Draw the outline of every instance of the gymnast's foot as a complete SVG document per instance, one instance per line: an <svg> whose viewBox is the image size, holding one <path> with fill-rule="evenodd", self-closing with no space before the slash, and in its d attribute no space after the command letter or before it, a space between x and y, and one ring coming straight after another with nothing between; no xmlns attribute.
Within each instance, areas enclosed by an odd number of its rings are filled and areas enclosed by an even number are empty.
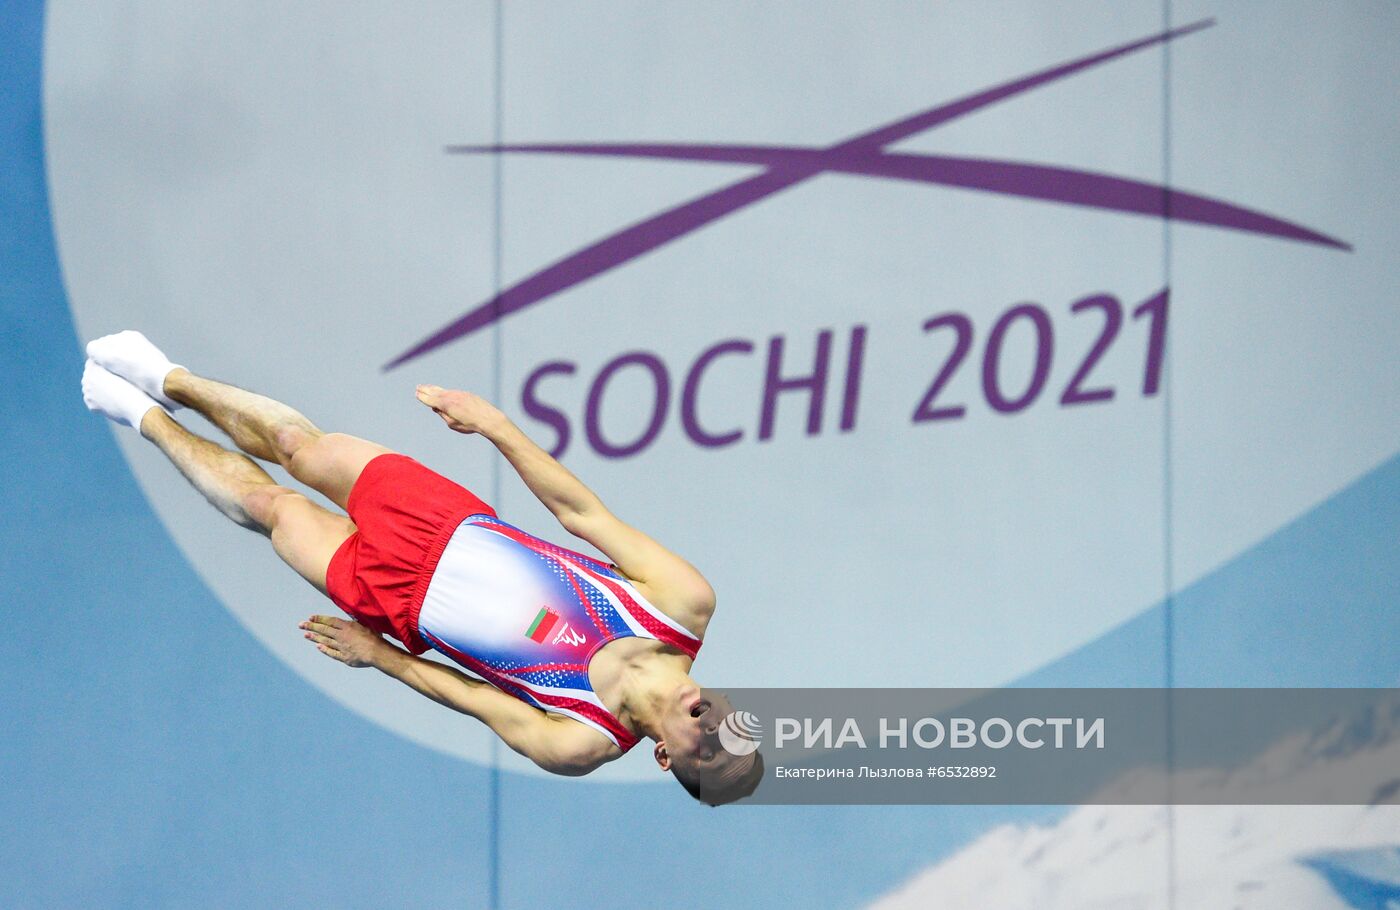
<svg viewBox="0 0 1400 910"><path fill-rule="evenodd" d="M117 423L135 428L140 431L143 418L153 410L162 410L161 405L140 389L121 377L108 371L92 360L87 360L82 379L83 400L89 409L98 412Z"/></svg>
<svg viewBox="0 0 1400 910"><path fill-rule="evenodd" d="M139 331L127 330L96 339L88 343L86 350L88 357L103 369L123 379L170 411L182 406L165 394L164 383L170 371L182 368L173 363Z"/></svg>

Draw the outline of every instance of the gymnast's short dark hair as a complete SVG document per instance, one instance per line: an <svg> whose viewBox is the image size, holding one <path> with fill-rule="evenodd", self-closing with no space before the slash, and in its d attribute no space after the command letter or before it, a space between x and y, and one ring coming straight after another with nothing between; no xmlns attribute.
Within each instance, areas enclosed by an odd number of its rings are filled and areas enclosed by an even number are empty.
<svg viewBox="0 0 1400 910"><path fill-rule="evenodd" d="M673 775L685 790L695 799L712 807L739 801L753 795L763 777L764 771L764 762L761 752L754 751L753 762L748 772L742 777L723 789L717 789L705 786L699 778L691 776L677 767L672 768Z"/></svg>

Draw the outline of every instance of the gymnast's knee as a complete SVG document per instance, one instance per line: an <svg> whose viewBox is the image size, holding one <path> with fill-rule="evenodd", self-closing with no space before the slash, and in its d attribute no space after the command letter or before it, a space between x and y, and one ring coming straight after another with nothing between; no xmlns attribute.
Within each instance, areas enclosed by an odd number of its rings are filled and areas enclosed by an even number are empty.
<svg viewBox="0 0 1400 910"><path fill-rule="evenodd" d="M288 423L277 427L273 432L273 444L278 461L290 470L294 462L306 452L316 447L327 436L318 429L308 423Z"/></svg>
<svg viewBox="0 0 1400 910"><path fill-rule="evenodd" d="M245 525L268 535L272 534L281 518L286 515L288 511L307 501L304 495L284 486L269 484L262 484L253 487L242 495L240 505L248 520Z"/></svg>
<svg viewBox="0 0 1400 910"><path fill-rule="evenodd" d="M296 448L285 463L290 473L295 477L301 478L321 474L326 466L332 464L351 446L364 443L355 437L340 433L318 433Z"/></svg>

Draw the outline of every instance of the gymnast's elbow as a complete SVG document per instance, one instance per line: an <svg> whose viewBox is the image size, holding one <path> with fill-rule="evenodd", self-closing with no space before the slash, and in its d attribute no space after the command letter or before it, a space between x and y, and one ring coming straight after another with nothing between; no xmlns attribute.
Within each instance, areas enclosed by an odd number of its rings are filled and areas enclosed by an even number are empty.
<svg viewBox="0 0 1400 910"><path fill-rule="evenodd" d="M601 735L570 719L548 717L540 733L524 752L538 767L553 774L570 777L580 777L588 774L619 755L619 750Z"/></svg>
<svg viewBox="0 0 1400 910"><path fill-rule="evenodd" d="M537 766L550 773L568 777L582 777L597 769L604 762L581 756L558 756L545 755L531 757Z"/></svg>

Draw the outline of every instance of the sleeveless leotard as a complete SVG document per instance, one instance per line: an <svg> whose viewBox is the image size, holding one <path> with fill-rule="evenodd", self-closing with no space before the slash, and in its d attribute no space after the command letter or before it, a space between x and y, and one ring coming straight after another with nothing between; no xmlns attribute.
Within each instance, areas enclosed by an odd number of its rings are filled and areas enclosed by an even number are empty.
<svg viewBox="0 0 1400 910"><path fill-rule="evenodd" d="M662 640L694 658L701 641L646 600L614 566L539 539L495 517L482 514L469 517L453 533L430 580L418 618L419 633L434 648L492 685L541 709L569 716L598 730L627 752L638 740L600 701L588 680L588 663L600 647L617 638L632 636Z"/></svg>

